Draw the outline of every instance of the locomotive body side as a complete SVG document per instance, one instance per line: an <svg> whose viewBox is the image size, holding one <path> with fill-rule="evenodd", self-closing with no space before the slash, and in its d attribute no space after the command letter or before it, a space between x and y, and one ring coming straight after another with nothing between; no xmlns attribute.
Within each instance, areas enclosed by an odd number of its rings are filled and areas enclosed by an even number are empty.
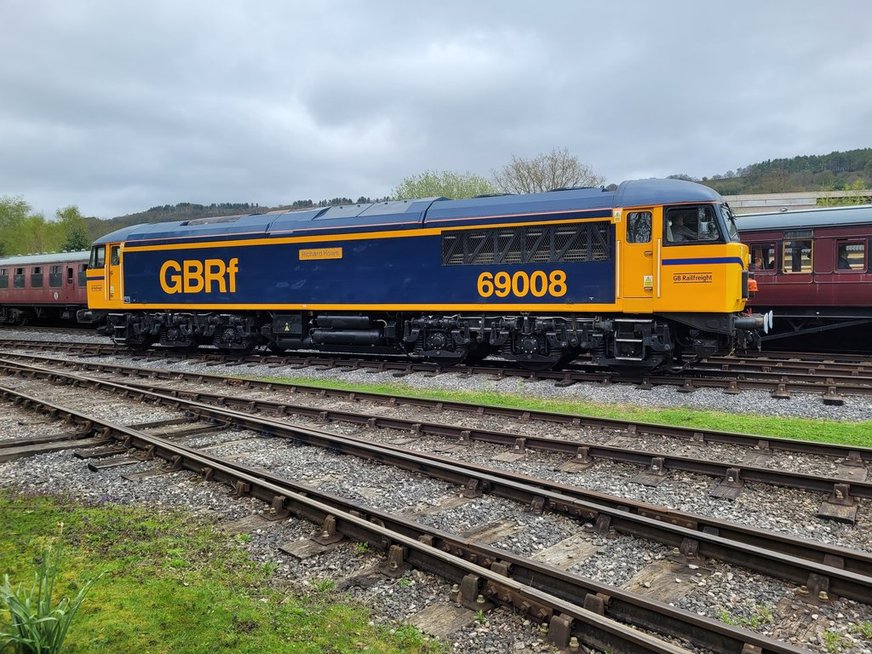
<svg viewBox="0 0 872 654"><path fill-rule="evenodd" d="M432 199L135 227L108 236L95 245L89 277L90 309L108 312L117 340L159 340L166 344L189 345L207 340L230 350L266 341L276 349L313 346L394 347L419 357L456 359L493 353L529 362L555 363L582 350L598 351L602 361L662 362L673 354L680 331L702 330L729 337L741 326L734 314L744 307L742 288L747 259L745 246L728 238L713 191L650 181L624 184L616 193L590 189L453 201ZM710 217L710 236L680 243L664 239L672 211ZM663 204L683 190L682 201Z"/></svg>

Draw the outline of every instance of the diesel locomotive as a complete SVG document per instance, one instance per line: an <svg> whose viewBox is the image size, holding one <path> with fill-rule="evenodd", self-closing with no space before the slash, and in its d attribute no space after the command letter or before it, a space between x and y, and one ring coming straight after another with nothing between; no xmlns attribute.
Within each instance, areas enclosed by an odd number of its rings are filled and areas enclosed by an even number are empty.
<svg viewBox="0 0 872 654"><path fill-rule="evenodd" d="M748 247L739 241L732 213L719 195L705 186L678 180L636 180L622 183L617 189L575 188L534 194L490 196L459 200L432 198L140 225L115 231L94 243L87 275L89 319L106 315L108 332L116 342L142 348L153 343L184 348L210 344L227 351L244 352L263 344L275 351L294 349L402 351L415 358L451 363L494 355L535 367L555 366L588 351L600 365L650 367L677 362L684 356L755 344L766 317L742 313L748 298Z"/></svg>

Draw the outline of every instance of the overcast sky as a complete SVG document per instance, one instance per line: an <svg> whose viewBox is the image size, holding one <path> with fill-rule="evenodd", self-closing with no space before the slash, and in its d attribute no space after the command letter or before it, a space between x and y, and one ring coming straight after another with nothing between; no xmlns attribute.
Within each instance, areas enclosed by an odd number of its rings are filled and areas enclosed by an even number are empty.
<svg viewBox="0 0 872 654"><path fill-rule="evenodd" d="M710 176L764 159L872 147L872 4L869 0L684 2L478 1L243 1L0 0L0 195L19 196L49 217L60 207L75 203L85 215L108 217L179 202L256 202L270 206L295 200L387 195L406 176L429 169L467 171L487 176L515 155L528 157L563 146L610 182L678 173Z"/></svg>

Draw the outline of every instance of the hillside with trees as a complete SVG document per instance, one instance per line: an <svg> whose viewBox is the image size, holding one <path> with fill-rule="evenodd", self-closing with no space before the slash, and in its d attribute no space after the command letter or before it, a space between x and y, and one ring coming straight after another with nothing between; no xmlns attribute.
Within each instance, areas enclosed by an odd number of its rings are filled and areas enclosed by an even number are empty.
<svg viewBox="0 0 872 654"><path fill-rule="evenodd" d="M825 155L812 155L770 160L752 164L737 170L698 179L685 175L674 175L670 177L700 182L713 188L723 195L728 195L864 189L872 188L872 147L842 152L835 152Z"/></svg>

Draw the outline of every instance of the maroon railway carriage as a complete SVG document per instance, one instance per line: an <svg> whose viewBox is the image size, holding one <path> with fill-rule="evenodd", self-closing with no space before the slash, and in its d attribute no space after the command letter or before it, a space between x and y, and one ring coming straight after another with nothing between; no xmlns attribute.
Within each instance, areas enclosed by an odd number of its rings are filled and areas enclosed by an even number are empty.
<svg viewBox="0 0 872 654"><path fill-rule="evenodd" d="M53 254L29 255L0 258L0 324L12 324L23 325L31 322L62 321L76 321L76 310L87 308L85 272L89 255L86 251Z"/></svg>
<svg viewBox="0 0 872 654"><path fill-rule="evenodd" d="M741 240L750 247L751 269L758 286L758 293L749 303L755 311L774 310L776 333L764 339L803 335L865 325L872 321L872 206L845 207L738 216L737 224Z"/></svg>

